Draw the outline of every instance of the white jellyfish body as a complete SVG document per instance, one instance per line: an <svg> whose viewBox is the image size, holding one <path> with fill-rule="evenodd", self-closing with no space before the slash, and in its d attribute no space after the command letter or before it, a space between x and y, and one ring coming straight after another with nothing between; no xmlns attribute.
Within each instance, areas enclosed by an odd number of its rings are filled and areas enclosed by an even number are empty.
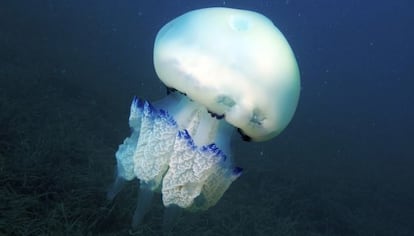
<svg viewBox="0 0 414 236"><path fill-rule="evenodd" d="M296 108L299 96L299 73L295 58L289 45L284 37L269 19L260 14L249 11L225 8L208 8L189 12L171 21L162 28L157 35L154 47L154 62L156 73L166 86L174 91L165 98L151 105L148 101L135 98L132 103L129 120L132 133L120 146L116 153L117 165L117 179L108 194L109 199L114 198L125 180L140 179L139 199L133 219L133 226L137 226L148 210L154 192L160 192L166 210L164 220L167 230L179 209L194 210L205 210L215 205L234 180L240 176L242 169L233 165L229 142L235 127L244 137L254 141L267 140L279 134L289 123Z"/></svg>

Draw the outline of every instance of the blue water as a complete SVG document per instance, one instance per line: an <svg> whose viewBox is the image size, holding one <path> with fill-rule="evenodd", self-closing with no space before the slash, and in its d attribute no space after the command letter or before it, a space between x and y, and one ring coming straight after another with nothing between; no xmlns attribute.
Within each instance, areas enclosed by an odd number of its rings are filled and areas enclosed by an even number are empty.
<svg viewBox="0 0 414 236"><path fill-rule="evenodd" d="M114 154L118 144L129 134L127 123L130 100L136 95L153 101L164 96L165 88L157 78L152 63L152 52L155 35L164 24L175 17L193 9L215 6L233 7L257 11L269 17L284 34L296 55L301 74L301 97L294 119L280 136L266 143L248 143L238 140L233 141L234 157L237 164L245 169L244 175L232 185L218 205L204 213L184 214L173 230L171 235L414 235L414 154L413 150L414 116L414 59L413 2L406 0L387 1L327 0L192 1L188 0L124 1L71 1L61 0L23 1L2 0L0 4L0 226L0 234L11 235L67 234L74 235L127 235L136 200L136 183L131 184L121 200L111 203L105 202L105 190L113 179ZM144 219L144 228L139 231L142 235L159 235L163 208L154 206L153 212ZM35 150L44 144L49 151L39 156ZM35 197L37 202L27 205L22 197ZM77 174L88 177L86 182L81 177L65 178ZM78 206L89 207L82 214ZM30 163L22 168L22 159ZM35 162L48 164L33 167ZM66 170L54 174L53 169ZM66 155L62 162L56 160Z"/></svg>

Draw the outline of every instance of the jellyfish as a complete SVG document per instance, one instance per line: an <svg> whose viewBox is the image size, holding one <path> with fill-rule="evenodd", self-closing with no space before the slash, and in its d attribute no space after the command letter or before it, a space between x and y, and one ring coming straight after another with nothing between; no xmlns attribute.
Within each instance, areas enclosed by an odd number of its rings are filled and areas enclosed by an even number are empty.
<svg viewBox="0 0 414 236"><path fill-rule="evenodd" d="M117 163L115 181L108 193L108 198L113 199L121 189L124 182L139 179L139 193L137 205L132 222L132 227L137 227L149 210L154 193L161 193L165 209L163 222L168 230L181 211L203 211L215 205L229 187L242 173L242 168L235 166L230 146L231 137L236 130L244 141L266 141L276 136L288 125L294 114L299 99L300 79L298 66L291 48L283 35L268 18L258 13L245 10L226 8L206 8L188 12L174 19L161 28L155 39L153 57L156 74L168 89L168 96L154 102L134 97L130 109L129 124L132 134L124 140L115 154Z"/></svg>

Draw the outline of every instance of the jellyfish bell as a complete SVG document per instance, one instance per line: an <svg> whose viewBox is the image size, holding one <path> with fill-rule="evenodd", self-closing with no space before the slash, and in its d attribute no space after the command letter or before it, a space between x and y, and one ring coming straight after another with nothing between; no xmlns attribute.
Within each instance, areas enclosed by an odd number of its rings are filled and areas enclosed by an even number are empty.
<svg viewBox="0 0 414 236"><path fill-rule="evenodd" d="M153 192L160 192L165 206L164 224L169 229L172 221L181 209L196 211L205 210L215 205L233 181L240 176L242 169L234 166L229 143L233 132L237 128L244 137L256 141L264 141L275 137L288 125L295 111L298 101L300 84L298 67L293 53L285 38L269 19L260 14L250 11L226 8L207 8L188 12L166 24L157 34L154 47L154 64L156 73L160 79L172 92L164 98L152 104L147 101L135 98L132 103L129 121L132 133L120 146L116 154L117 164L117 178L108 195L110 199L116 196L124 180L140 179L140 194L132 225L137 226L149 208Z"/></svg>
<svg viewBox="0 0 414 236"><path fill-rule="evenodd" d="M256 141L267 140L279 134L287 125L291 119L296 108L299 96L299 70L291 48L283 35L273 24L270 20L261 14L250 11L225 8L208 8L189 12L171 21L160 30L155 40L154 53L154 65L158 76L164 84L185 94L192 100L204 106L210 111L216 114L223 115L227 122L242 130L244 134Z"/></svg>

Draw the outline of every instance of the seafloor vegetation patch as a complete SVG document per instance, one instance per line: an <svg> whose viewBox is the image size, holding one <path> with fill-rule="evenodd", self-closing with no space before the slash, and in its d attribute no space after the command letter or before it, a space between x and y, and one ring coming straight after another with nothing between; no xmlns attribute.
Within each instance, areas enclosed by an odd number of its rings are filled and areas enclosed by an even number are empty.
<svg viewBox="0 0 414 236"><path fill-rule="evenodd" d="M131 217L136 203L137 182L131 182L112 204L105 199L106 189L111 182L115 163L114 152L127 132L128 103L120 107L116 97L98 93L83 87L80 83L58 71L48 70L35 65L25 66L10 63L0 66L0 235L159 235L162 218L162 204L157 202L136 233L129 230ZM338 180L338 175L326 176L319 179L300 172L292 163L283 167L279 165L265 170L249 165L246 174L230 188L218 205L206 212L198 214L185 214L179 219L171 235L357 235L410 235L411 229L407 225L409 215L398 215L398 210L411 205L399 196L391 196L365 181L357 182L355 176ZM401 206L389 207L390 199ZM399 221L398 233L392 232Z"/></svg>

